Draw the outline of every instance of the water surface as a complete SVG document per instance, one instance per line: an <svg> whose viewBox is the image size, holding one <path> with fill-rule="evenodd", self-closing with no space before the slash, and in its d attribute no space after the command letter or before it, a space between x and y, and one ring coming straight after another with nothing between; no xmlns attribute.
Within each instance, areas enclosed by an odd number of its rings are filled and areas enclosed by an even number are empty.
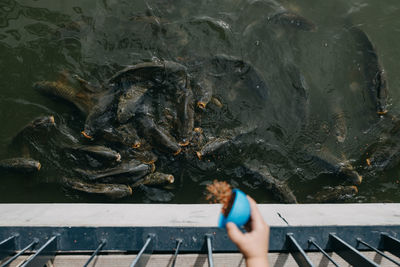
<svg viewBox="0 0 400 267"><path fill-rule="evenodd" d="M236 103L220 110L212 106L204 122L212 134L223 135L234 132L255 130L257 134L248 144L263 143L254 154L241 155L237 161L223 165L235 172L235 163L242 162L266 166L274 177L287 183L301 202L313 201L313 195L324 187L344 183L331 175L315 174L308 154L327 153L343 160L348 160L366 175L357 195L348 202L400 202L400 168L395 168L382 172L369 171L360 159L366 146L380 138L380 129L375 129L382 119L376 115L374 104L365 88L366 78L359 69L362 62L362 53L348 29L352 24L365 31L374 45L387 77L389 87L389 114L396 116L400 113L399 97L399 70L400 53L396 45L400 40L399 2L394 0L382 2L374 0L328 1L257 1L253 0L193 1L154 0L150 1L127 1L105 0L100 1L22 0L0 0L0 122L0 157L5 158L19 154L9 146L14 135L31 120L41 115L54 115L58 126L72 129L72 134L78 141L84 119L76 108L62 101L44 96L32 89L33 82L44 80L58 80L61 73L77 74L95 84L99 85L125 66L139 62L157 59L177 61L187 64L222 54L243 59L257 69L268 86L267 98L257 95L257 91L241 91L229 86L229 82L218 84L215 94L226 102ZM220 175L219 171L207 173L188 169L175 172L176 183L170 188L141 188L135 191L132 197L118 202L147 202L204 203L204 186L214 179L224 179L255 197L258 202L276 202L268 192L252 181ZM59 181L63 171L44 164L42 174L31 177L9 174L3 175L0 187L1 202L102 202L111 200L80 195L64 189ZM286 10L299 14L317 25L316 31L305 31L295 27L269 24L267 18ZM50 135L47 147L49 157L58 157L52 146L57 145ZM300 91L293 90L293 77L299 77ZM338 134L343 136L344 140L338 141Z"/></svg>

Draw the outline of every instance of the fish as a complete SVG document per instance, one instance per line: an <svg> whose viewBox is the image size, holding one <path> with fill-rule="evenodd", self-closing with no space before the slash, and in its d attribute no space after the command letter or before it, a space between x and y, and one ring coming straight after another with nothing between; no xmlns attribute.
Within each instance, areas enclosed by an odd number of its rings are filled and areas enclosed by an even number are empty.
<svg viewBox="0 0 400 267"><path fill-rule="evenodd" d="M155 172L145 176L144 178L134 183L131 187L133 188L137 187L141 185L150 185L152 186L157 185L161 185L170 184L174 183L174 176L170 174L167 174L159 172Z"/></svg>
<svg viewBox="0 0 400 267"><path fill-rule="evenodd" d="M85 170L77 168L73 170L90 181L97 181L102 182L109 183L118 182L116 183L134 182L139 179L150 173L154 172L155 168L155 164L145 164L136 160L132 160L121 164L115 167L97 171Z"/></svg>
<svg viewBox="0 0 400 267"><path fill-rule="evenodd" d="M361 184L363 180L363 176L361 176L349 161L340 159L330 153L331 152L324 148L317 153L309 153L308 158L308 168L312 168L316 175L324 173L332 174L342 178L347 181L351 182L352 184L357 185Z"/></svg>
<svg viewBox="0 0 400 267"><path fill-rule="evenodd" d="M197 97L196 103L197 107L201 109L205 109L207 105L212 99L213 89L211 81L207 79L204 77L202 77L192 84L193 89L196 94L196 99Z"/></svg>
<svg viewBox="0 0 400 267"><path fill-rule="evenodd" d="M41 131L45 129L50 129L56 126L54 116L50 115L51 116L41 116L36 118L29 123L25 126L13 137L13 141L11 142L15 143L20 141L30 136L36 132Z"/></svg>
<svg viewBox="0 0 400 267"><path fill-rule="evenodd" d="M120 96L118 103L117 112L117 118L119 123L123 124L129 121L135 114L139 104L140 104L143 96L147 91L146 87L136 85L132 85L124 94Z"/></svg>
<svg viewBox="0 0 400 267"><path fill-rule="evenodd" d="M141 133L145 138L149 139L161 149L172 153L177 156L181 151L181 148L177 142L175 138L162 128L155 124L154 120L149 115L147 116L143 115L138 118L138 124L142 133Z"/></svg>
<svg viewBox="0 0 400 267"><path fill-rule="evenodd" d="M85 115L89 114L90 111L94 105L94 103L91 98L90 95L64 83L59 81L41 81L34 84L34 89L44 94L53 96L61 98L74 105Z"/></svg>
<svg viewBox="0 0 400 267"><path fill-rule="evenodd" d="M313 197L314 200L319 203L332 203L341 202L357 194L358 193L358 189L355 185L350 186L346 186L338 185L340 186L330 187L325 188L322 190L317 192Z"/></svg>
<svg viewBox="0 0 400 267"><path fill-rule="evenodd" d="M123 145L128 147L137 148L141 147L144 143L144 139L143 141L138 135L136 130L133 126L133 125L129 123L127 124L121 125L117 127L106 127L100 130L102 138L103 138L109 142L122 144Z"/></svg>
<svg viewBox="0 0 400 267"><path fill-rule="evenodd" d="M112 199L118 199L127 197L132 195L132 189L130 186L123 184L117 184L87 183L78 179L66 178L64 176L63 181L64 185L74 190L81 192L95 195L99 195L106 196Z"/></svg>
<svg viewBox="0 0 400 267"><path fill-rule="evenodd" d="M277 24L284 26L293 27L297 29L305 31L314 32L317 30L317 26L311 21L300 15L289 11L285 11L272 15L274 16L268 17L268 21L272 23Z"/></svg>
<svg viewBox="0 0 400 267"><path fill-rule="evenodd" d="M259 182L267 189L268 193L272 194L272 197L282 203L297 203L297 199L286 183L275 178L271 174L265 166L251 167L246 163L242 168L246 176L250 176L251 180Z"/></svg>
<svg viewBox="0 0 400 267"><path fill-rule="evenodd" d="M120 162L121 160L121 154L114 150L104 146L96 145L77 145L79 146L66 147L65 149L71 150L80 153L86 154L104 162Z"/></svg>
<svg viewBox="0 0 400 267"><path fill-rule="evenodd" d="M38 172L41 168L41 164L39 161L29 158L25 158L22 157L18 158L11 158L0 160L0 170L4 171L15 172L24 173L29 174Z"/></svg>
<svg viewBox="0 0 400 267"><path fill-rule="evenodd" d="M192 134L194 126L194 113L193 98L193 94L190 89L186 88L178 98L178 105L177 109L178 113L178 129L181 140L179 143L180 146L187 146L190 141L190 135Z"/></svg>
<svg viewBox="0 0 400 267"><path fill-rule="evenodd" d="M205 157L215 155L219 150L224 148L224 147L230 143L230 141L229 139L221 138L215 138L204 145L201 149L201 150L196 152L198 158L201 159Z"/></svg>
<svg viewBox="0 0 400 267"><path fill-rule="evenodd" d="M366 80L365 84L372 100L374 104L378 115L383 115L387 114L388 110L388 84L385 72L379 60L378 55L376 49L370 39L368 35L361 29L355 26L349 27L349 31L353 36L357 43L358 51L363 54L364 66L363 70Z"/></svg>

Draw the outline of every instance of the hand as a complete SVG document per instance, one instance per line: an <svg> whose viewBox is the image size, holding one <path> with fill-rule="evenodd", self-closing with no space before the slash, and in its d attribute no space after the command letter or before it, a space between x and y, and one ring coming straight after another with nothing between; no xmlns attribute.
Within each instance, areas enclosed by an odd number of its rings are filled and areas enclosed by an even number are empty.
<svg viewBox="0 0 400 267"><path fill-rule="evenodd" d="M268 249L269 245L269 227L263 219L258 209L255 201L251 197L247 196L250 203L251 211L251 215L250 220L248 224L250 229L247 233L242 233L234 223L230 222L226 225L228 235L232 242L236 244L243 255L246 261L246 265L249 267L260 267L269 266L267 258Z"/></svg>

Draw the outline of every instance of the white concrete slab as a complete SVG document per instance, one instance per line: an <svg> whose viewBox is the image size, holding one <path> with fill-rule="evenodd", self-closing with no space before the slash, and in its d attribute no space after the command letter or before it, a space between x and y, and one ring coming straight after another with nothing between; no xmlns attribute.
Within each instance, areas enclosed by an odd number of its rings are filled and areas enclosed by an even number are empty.
<svg viewBox="0 0 400 267"><path fill-rule="evenodd" d="M268 220L269 213L274 213L279 217L278 213L287 221L289 225L295 226L324 225L400 225L400 203L380 203L378 204L309 204L287 205L261 205L260 208L265 219Z"/></svg>
<svg viewBox="0 0 400 267"><path fill-rule="evenodd" d="M197 204L195 205L183 204L57 204L0 204L0 226L124 226L217 226L220 209L220 205ZM400 225L400 204L391 204L300 204L294 205L272 204L263 204L257 205L267 223L272 226L284 226L288 225L295 226L338 225Z"/></svg>

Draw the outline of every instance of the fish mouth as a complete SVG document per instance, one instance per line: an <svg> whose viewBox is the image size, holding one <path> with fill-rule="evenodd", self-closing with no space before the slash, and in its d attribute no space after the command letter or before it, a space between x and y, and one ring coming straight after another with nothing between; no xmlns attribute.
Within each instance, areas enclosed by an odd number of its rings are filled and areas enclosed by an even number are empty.
<svg viewBox="0 0 400 267"><path fill-rule="evenodd" d="M93 139L93 137L89 135L84 131L81 131L81 133L83 136L84 137L91 140Z"/></svg>
<svg viewBox="0 0 400 267"><path fill-rule="evenodd" d="M202 128L198 127L196 127L195 129L194 127L194 132L199 133L203 133L203 132Z"/></svg>
<svg viewBox="0 0 400 267"><path fill-rule="evenodd" d="M363 177L361 175L357 175L357 178L353 179L353 182L358 185L360 185L362 183Z"/></svg>
<svg viewBox="0 0 400 267"><path fill-rule="evenodd" d="M367 158L366 161L367 165L370 166L371 166L371 162L370 158Z"/></svg>
<svg viewBox="0 0 400 267"><path fill-rule="evenodd" d="M178 143L179 145L179 146L183 147L188 146L190 142L188 141L190 140L185 140L183 141Z"/></svg>
<svg viewBox="0 0 400 267"><path fill-rule="evenodd" d="M127 186L129 191L129 194L132 195L133 193L133 191L131 187L129 186Z"/></svg>
<svg viewBox="0 0 400 267"><path fill-rule="evenodd" d="M197 151L196 154L199 160L203 159L202 158L202 153L199 151Z"/></svg>
<svg viewBox="0 0 400 267"><path fill-rule="evenodd" d="M138 148L142 145L141 144L140 142L137 142L133 144L132 147L133 148Z"/></svg>
<svg viewBox="0 0 400 267"><path fill-rule="evenodd" d="M359 185L362 183L363 177L358 172L351 168L346 167L342 167L340 170L341 175L345 175L342 177L345 177L348 181L353 183L355 185Z"/></svg>
<svg viewBox="0 0 400 267"><path fill-rule="evenodd" d="M206 103L204 102L199 101L197 104L197 106L201 109L205 109L206 107Z"/></svg>
<svg viewBox="0 0 400 267"><path fill-rule="evenodd" d="M173 175L169 175L167 179L167 180L170 184L174 183L174 176Z"/></svg>
<svg viewBox="0 0 400 267"><path fill-rule="evenodd" d="M180 148L175 152L172 154L175 156L181 153L182 149Z"/></svg>
<svg viewBox="0 0 400 267"><path fill-rule="evenodd" d="M155 159L151 159L151 160L146 161L148 160L141 160L142 163L150 165L155 163L157 161Z"/></svg>
<svg viewBox="0 0 400 267"><path fill-rule="evenodd" d="M355 194L359 193L358 192L358 190L357 186L351 186L352 190L353 189Z"/></svg>
<svg viewBox="0 0 400 267"><path fill-rule="evenodd" d="M37 170L40 171L41 167L41 163L39 162L38 161L36 168L37 166Z"/></svg>
<svg viewBox="0 0 400 267"><path fill-rule="evenodd" d="M48 117L50 118L49 119L52 124L55 125L55 119L53 115L52 115Z"/></svg>
<svg viewBox="0 0 400 267"><path fill-rule="evenodd" d="M116 161L119 162L121 161L121 157L120 153L117 153L116 157Z"/></svg>

